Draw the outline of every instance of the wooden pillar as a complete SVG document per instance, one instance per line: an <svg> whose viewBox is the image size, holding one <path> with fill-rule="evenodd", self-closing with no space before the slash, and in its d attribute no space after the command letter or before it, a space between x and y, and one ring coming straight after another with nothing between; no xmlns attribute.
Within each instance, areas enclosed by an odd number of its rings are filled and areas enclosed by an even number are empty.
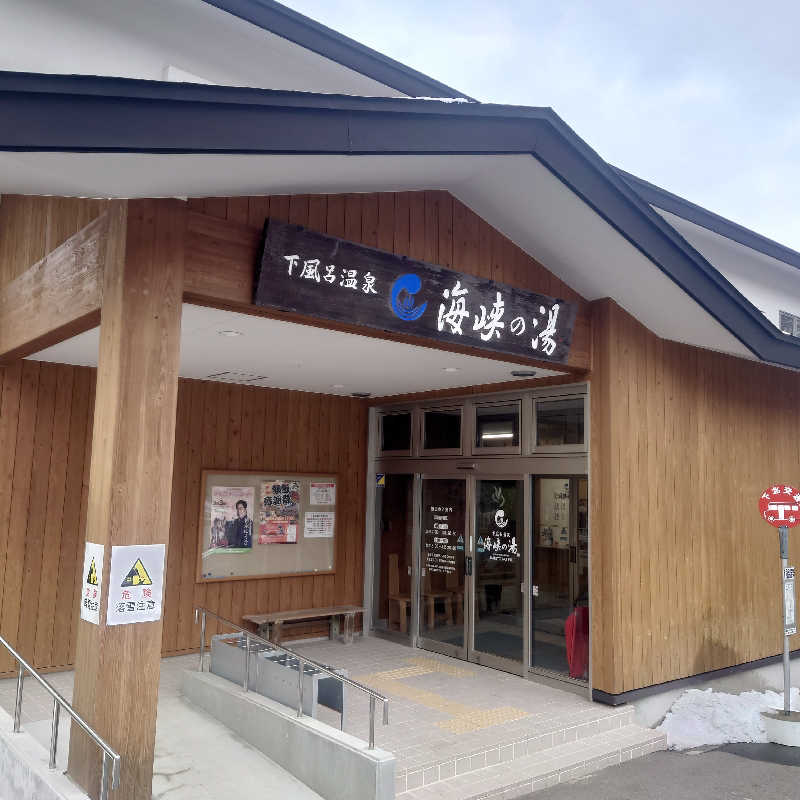
<svg viewBox="0 0 800 800"><path fill-rule="evenodd" d="M177 395L184 265L185 204L176 200L132 200L111 203L109 251L104 273L99 353L85 540L105 545L99 625L79 619L74 691L74 708L122 756L120 788L112 794L114 800L151 800L153 763L163 620L121 625L106 625L111 550L114 545L168 544ZM72 725L68 773L94 798L99 792L102 753L76 725Z"/></svg>

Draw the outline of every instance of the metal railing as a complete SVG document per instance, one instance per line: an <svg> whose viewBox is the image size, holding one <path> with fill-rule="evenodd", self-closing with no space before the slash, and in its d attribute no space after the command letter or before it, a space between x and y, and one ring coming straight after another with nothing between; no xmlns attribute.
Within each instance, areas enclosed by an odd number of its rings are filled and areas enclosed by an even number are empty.
<svg viewBox="0 0 800 800"><path fill-rule="evenodd" d="M224 625L234 629L244 635L245 641L244 652L245 660L243 686L245 693L249 690L250 639L298 660L298 691L297 718L303 717L303 701L305 665L309 665L330 677L369 696L370 713L369 736L369 749L375 749L375 720L376 702L381 701L383 709L382 720L383 725L389 725L389 699L368 687L350 679L325 666L290 649L274 643L263 637L259 636L203 607L195 607L195 625L200 618L201 628L201 638L198 671L203 672L206 635L206 616L212 617Z"/></svg>
<svg viewBox="0 0 800 800"><path fill-rule="evenodd" d="M1 635L0 642L14 658L19 666L18 670L13 729L14 733L20 733L20 728L23 698L24 678L27 671L50 694L54 701L49 752L49 769L54 770L56 766L60 711L62 706L73 720L103 752L103 760L99 800L107 800L109 789L109 776L111 789L117 789L119 782L121 757L87 724L58 691L49 684ZM112 767L109 772L109 762Z"/></svg>

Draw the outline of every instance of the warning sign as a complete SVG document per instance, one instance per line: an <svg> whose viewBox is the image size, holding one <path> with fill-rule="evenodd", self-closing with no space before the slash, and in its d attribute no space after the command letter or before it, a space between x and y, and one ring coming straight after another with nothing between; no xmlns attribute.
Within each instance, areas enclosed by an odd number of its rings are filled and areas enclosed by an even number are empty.
<svg viewBox="0 0 800 800"><path fill-rule="evenodd" d="M142 563L141 559L137 559L135 563L121 584L123 587L127 586L152 585L152 581L147 571Z"/></svg>
<svg viewBox="0 0 800 800"><path fill-rule="evenodd" d="M99 625L99 617L101 594L104 546L96 543L86 542L83 569L83 582L81 594L81 603L80 614L81 618L95 625Z"/></svg>
<svg viewBox="0 0 800 800"><path fill-rule="evenodd" d="M150 545L116 546L112 548L109 585L109 598L107 612L107 624L114 625L156 621L161 618L165 551L165 545Z"/></svg>

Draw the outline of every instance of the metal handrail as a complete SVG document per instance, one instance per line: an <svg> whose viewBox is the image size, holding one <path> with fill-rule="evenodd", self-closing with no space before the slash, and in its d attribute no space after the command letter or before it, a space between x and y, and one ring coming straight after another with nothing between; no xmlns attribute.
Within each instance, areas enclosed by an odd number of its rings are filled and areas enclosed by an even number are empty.
<svg viewBox="0 0 800 800"><path fill-rule="evenodd" d="M298 705L297 716L302 718L303 694L303 679L305 664L308 664L327 675L369 696L370 710L369 749L374 749L375 733L375 717L376 701L383 703L382 725L389 725L389 699L370 688L346 677L326 666L255 634L203 607L195 607L195 624L201 619L201 639L198 671L203 672L206 631L206 617L209 616L245 635L245 664L243 686L245 692L249 690L249 666L250 638L298 660Z"/></svg>
<svg viewBox="0 0 800 800"><path fill-rule="evenodd" d="M56 770L56 760L60 710L63 706L74 722L78 724L103 752L103 760L99 800L107 800L109 788L108 762L111 761L111 789L117 789L119 781L121 757L88 725L59 692L50 685L1 635L0 642L11 654L19 665L13 727L14 733L20 732L24 679L26 670L51 695L54 701L49 756L49 769Z"/></svg>

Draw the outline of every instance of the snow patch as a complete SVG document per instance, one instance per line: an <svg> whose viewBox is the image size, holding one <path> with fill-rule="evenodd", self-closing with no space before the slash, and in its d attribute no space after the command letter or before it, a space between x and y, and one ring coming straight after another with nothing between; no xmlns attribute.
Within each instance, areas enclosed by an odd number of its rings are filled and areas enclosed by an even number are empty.
<svg viewBox="0 0 800 800"><path fill-rule="evenodd" d="M763 692L748 691L737 695L707 690L690 689L679 697L666 715L658 730L666 733L669 749L682 750L708 745L718 745L737 742L767 742L761 712L783 708L783 694L767 690ZM800 710L800 689L792 687L790 696L792 710Z"/></svg>
<svg viewBox="0 0 800 800"><path fill-rule="evenodd" d="M430 97L422 96L420 97L407 98L409 99L440 102L445 103L472 103L469 99L462 97Z"/></svg>

